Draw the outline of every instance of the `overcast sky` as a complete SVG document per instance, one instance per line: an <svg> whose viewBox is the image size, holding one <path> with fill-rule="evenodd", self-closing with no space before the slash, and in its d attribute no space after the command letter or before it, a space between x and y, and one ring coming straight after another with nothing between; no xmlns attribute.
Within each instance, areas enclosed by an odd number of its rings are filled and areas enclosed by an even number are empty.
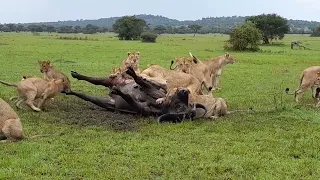
<svg viewBox="0 0 320 180"><path fill-rule="evenodd" d="M89 19L96 19L100 18L118 16L140 14L147 14L160 15L171 18L181 20L195 20L204 17L210 17L231 16L236 15L240 16L249 15L256 15L264 13L276 13L286 18L290 19L309 20L320 21L320 0L0 0L0 23L13 23L36 22L42 22L64 20Z"/></svg>

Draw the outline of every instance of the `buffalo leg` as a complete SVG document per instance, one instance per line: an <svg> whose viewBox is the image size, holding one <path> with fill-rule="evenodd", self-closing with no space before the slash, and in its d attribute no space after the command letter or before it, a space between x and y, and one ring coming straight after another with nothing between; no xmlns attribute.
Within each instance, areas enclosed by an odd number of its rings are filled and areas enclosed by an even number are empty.
<svg viewBox="0 0 320 180"><path fill-rule="evenodd" d="M145 80L141 77L136 75L135 71L131 68L127 68L129 69L125 72L133 78L135 82L141 86L146 93L147 94L150 96L154 97L156 99L161 98L165 96L165 92L162 92L160 89L160 87L149 81Z"/></svg>
<svg viewBox="0 0 320 180"><path fill-rule="evenodd" d="M69 95L73 95L78 97L86 101L88 101L94 104L103 108L111 110L115 110L115 103L114 99L105 97L97 97L84 94L76 92L70 91L70 92L65 94Z"/></svg>
<svg viewBox="0 0 320 180"><path fill-rule="evenodd" d="M101 85L107 87L112 87L112 85L110 77L99 78L97 77L90 77L82 75L76 72L71 71L71 73L72 77L77 79L79 80L83 80L91 83L95 85Z"/></svg>
<svg viewBox="0 0 320 180"><path fill-rule="evenodd" d="M147 116L152 115L156 115L160 113L160 111L154 111L149 108L148 105L137 102L129 95L128 94L124 94L120 89L114 86L111 90L111 92L109 93L115 94L120 96L129 104L138 109L136 111L141 113L142 115Z"/></svg>

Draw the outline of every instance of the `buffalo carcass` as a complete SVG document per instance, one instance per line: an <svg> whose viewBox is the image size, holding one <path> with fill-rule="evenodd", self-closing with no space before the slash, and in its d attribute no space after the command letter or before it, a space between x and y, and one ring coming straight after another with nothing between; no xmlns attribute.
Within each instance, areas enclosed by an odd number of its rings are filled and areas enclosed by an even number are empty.
<svg viewBox="0 0 320 180"><path fill-rule="evenodd" d="M189 90L181 88L171 97L169 103L157 103L156 100L160 98L164 98L166 96L167 90L156 83L148 80L137 75L131 67L126 72L115 76L111 76L103 78L90 77L82 75L76 72L71 73L72 77L89 82L95 85L101 85L110 88L109 97L97 97L84 94L77 92L71 91L66 95L73 95L97 105L108 110L134 114L138 114L144 116L159 116L158 121L159 123L168 121L169 122L180 122L185 119L193 119L196 115L196 109L199 108L206 109L202 104L194 104L192 105L188 103L189 99ZM132 79L128 78L129 75Z"/></svg>

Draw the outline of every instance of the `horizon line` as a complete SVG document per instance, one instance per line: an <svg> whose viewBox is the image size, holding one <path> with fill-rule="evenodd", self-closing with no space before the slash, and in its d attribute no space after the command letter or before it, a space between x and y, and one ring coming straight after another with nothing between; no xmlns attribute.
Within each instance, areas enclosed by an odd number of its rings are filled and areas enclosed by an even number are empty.
<svg viewBox="0 0 320 180"><path fill-rule="evenodd" d="M198 21L207 18L214 18L231 17L243 17L256 16L256 15L238 16L240 15L224 16L214 16L202 17L201 19L189 20L188 19L184 20L180 20L176 19L161 15L147 14L135 14L131 15L127 15L117 16L105 17L89 19L85 19L81 18L82 19L68 20L64 20L48 21L44 21L30 22L26 22L10 23L12 22L6 23L0 23L1 24L24 24L41 23L54 23L59 22L76 21L90 21L102 19L115 18L120 18L126 16L133 16L146 15L159 16L173 20L176 20L180 22L189 21ZM304 21L311 22L315 22L320 23L319 21L310 20L294 19L289 19L285 17L284 18L288 20ZM263 14L267 14L267 13L261 13Z"/></svg>

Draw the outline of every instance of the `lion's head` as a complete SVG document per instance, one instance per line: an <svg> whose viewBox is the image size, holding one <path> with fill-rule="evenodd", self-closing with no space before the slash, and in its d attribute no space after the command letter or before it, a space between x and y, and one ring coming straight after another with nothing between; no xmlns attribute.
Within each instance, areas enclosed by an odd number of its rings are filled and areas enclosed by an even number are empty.
<svg viewBox="0 0 320 180"><path fill-rule="evenodd" d="M40 66L40 72L43 73L48 72L51 67L52 67L50 63L50 61L38 61L38 62Z"/></svg>
<svg viewBox="0 0 320 180"><path fill-rule="evenodd" d="M192 67L194 62L193 63L193 59L188 57L178 57L180 58L176 58L176 66L173 68L172 69L173 61L171 63L170 69L172 70L177 69L179 71L186 73L190 73Z"/></svg>
<svg viewBox="0 0 320 180"><path fill-rule="evenodd" d="M126 60L125 59L124 63L127 69L129 67L136 68L138 67L140 59L140 52L135 52L133 53L131 52L126 53L128 54L128 56Z"/></svg>
<svg viewBox="0 0 320 180"><path fill-rule="evenodd" d="M225 64L232 64L236 63L236 59L228 53L227 52L224 56L224 60Z"/></svg>

